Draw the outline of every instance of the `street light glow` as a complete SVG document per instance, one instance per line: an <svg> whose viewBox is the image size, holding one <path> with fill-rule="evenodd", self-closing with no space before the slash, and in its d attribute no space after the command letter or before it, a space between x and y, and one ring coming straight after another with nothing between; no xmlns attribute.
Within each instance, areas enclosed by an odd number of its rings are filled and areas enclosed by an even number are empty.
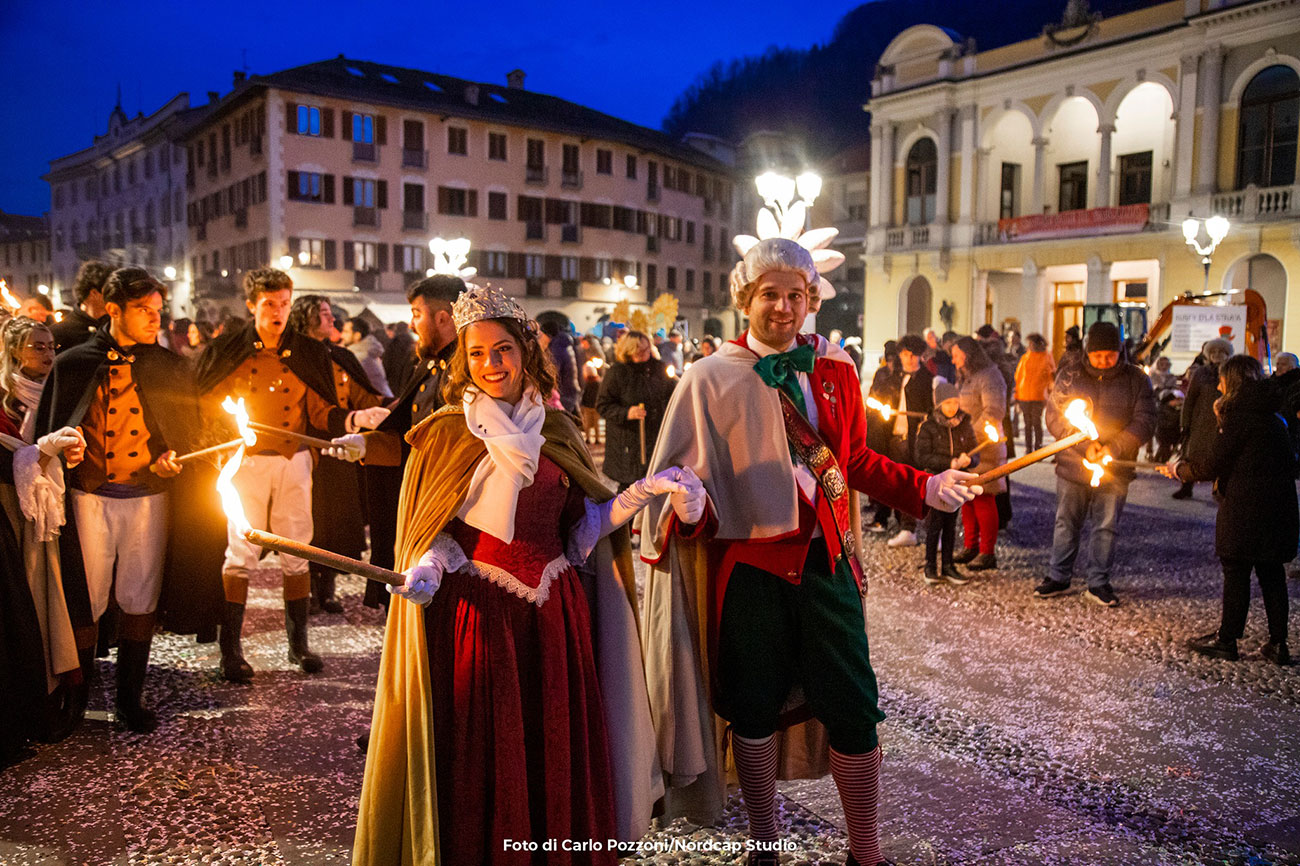
<svg viewBox="0 0 1300 866"><path fill-rule="evenodd" d="M796 178L796 187L799 195L810 207L821 191L823 182L820 176L807 170Z"/></svg>
<svg viewBox="0 0 1300 866"><path fill-rule="evenodd" d="M279 263L281 270L288 270L292 268L294 264L294 258L287 254L280 257Z"/></svg>
<svg viewBox="0 0 1300 866"><path fill-rule="evenodd" d="M174 266L169 265L164 268L164 275L167 280L175 280L178 272Z"/></svg>

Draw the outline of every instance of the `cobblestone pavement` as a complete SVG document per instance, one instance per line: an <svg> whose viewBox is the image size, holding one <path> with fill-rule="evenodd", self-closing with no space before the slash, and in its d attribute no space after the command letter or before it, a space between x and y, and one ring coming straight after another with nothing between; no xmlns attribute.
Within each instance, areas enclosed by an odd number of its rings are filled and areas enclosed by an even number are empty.
<svg viewBox="0 0 1300 866"><path fill-rule="evenodd" d="M1016 476L1013 525L999 543L1000 570L963 587L927 587L920 579L921 548L888 549L882 537L869 538L866 563L871 582L869 628L887 719L880 731L885 754L881 827L886 853L900 864L1099 864L1300 863L1300 668L1278 669L1260 660L1255 649L1265 638L1257 597L1238 664L1197 659L1180 646L1185 637L1211 630L1218 618L1220 575L1212 554L1214 507L1203 485L1192 502L1169 501L1170 481L1144 476L1134 483L1122 523L1115 587L1124 604L1108 611L1077 596L1035 601L1029 591L1045 569L1052 517L1052 468L1042 465ZM269 571L258 574L251 596L245 648L258 674L254 686L231 686L215 677L216 647L162 635L156 642L147 691L164 722L153 736L130 735L110 725L113 664L103 659L90 720L75 735L0 773L0 865L47 864L338 864L347 863L364 760L352 741L367 725L383 621L360 604L361 581L341 579L346 613L315 618L311 641L328 662L324 674L306 678L286 661L279 591ZM782 784L781 816L789 847L782 864L840 864L847 853L838 801L829 779ZM643 864L743 863L744 821L735 795L720 827L659 826L644 841ZM1300 636L1300 610L1293 599L1292 636Z"/></svg>

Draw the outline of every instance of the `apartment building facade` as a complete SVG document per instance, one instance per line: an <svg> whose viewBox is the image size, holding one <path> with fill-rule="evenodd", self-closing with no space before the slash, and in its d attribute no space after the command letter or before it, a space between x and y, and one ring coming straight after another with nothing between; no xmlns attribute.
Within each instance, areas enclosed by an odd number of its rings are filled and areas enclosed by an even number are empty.
<svg viewBox="0 0 1300 866"><path fill-rule="evenodd" d="M665 291L677 296L682 316L696 329L727 301L726 276L731 264L733 181L723 162L659 133L557 98L527 91L518 70L501 86L342 57L241 81L186 139L189 257L199 302L211 308L237 304L241 273L266 264L287 264L299 290L324 293L354 313L366 305L387 321L405 317L404 288L431 267L430 238L470 238L479 279L499 284L533 313L563 311L582 331L595 327L621 299L646 304Z"/></svg>
<svg viewBox="0 0 1300 866"><path fill-rule="evenodd" d="M129 118L119 103L110 114L106 131L84 150L53 160L44 178L51 186L50 222L53 265L53 293L67 306L76 302L69 293L81 262L99 258L116 264L147 267L161 276L172 273L172 311L182 315L188 303L191 276L186 269L188 235L185 222L185 149L178 143L185 130L205 113L206 107L191 108L188 93L181 93L151 114Z"/></svg>
<svg viewBox="0 0 1300 866"><path fill-rule="evenodd" d="M43 217L11 214L0 211L0 278L18 299L37 294L50 294L54 280L52 266L48 223Z"/></svg>
<svg viewBox="0 0 1300 866"><path fill-rule="evenodd" d="M1083 303L1145 306L1152 315L1184 291L1202 292L1202 264L1183 239L1182 220L1222 214L1232 227L1212 257L1208 286L1215 291L1252 288L1265 297L1274 352L1300 348L1300 329L1285 314L1300 305L1300 199L1297 184L1296 116L1300 103L1300 3L1295 0L1175 0L1109 18L1087 15L1044 27L1043 37L978 52L951 31L923 24L900 32L884 53L872 84L873 145L865 304L867 345L928 326L943 327L936 312L946 300L956 309L952 326L963 333L987 323L1043 334L1059 353L1065 328L1080 323Z"/></svg>

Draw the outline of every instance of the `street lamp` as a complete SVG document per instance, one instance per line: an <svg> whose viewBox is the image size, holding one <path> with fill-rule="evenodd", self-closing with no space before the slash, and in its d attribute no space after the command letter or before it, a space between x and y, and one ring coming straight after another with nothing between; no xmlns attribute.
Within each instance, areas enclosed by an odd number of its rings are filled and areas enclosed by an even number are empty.
<svg viewBox="0 0 1300 866"><path fill-rule="evenodd" d="M1201 259L1204 272L1203 292L1209 294L1209 274L1212 255L1219 244L1226 236L1230 228L1230 222L1222 216L1216 215L1203 221L1190 216L1182 222L1182 229L1185 241ZM1209 240L1208 245L1202 245L1199 240L1202 223Z"/></svg>
<svg viewBox="0 0 1300 866"><path fill-rule="evenodd" d="M280 257L279 260L280 269L286 271L292 268L295 262L294 258L290 255L287 254Z"/></svg>
<svg viewBox="0 0 1300 866"><path fill-rule="evenodd" d="M177 275L177 269L173 266L169 265L164 268L164 276L169 281L175 280Z"/></svg>

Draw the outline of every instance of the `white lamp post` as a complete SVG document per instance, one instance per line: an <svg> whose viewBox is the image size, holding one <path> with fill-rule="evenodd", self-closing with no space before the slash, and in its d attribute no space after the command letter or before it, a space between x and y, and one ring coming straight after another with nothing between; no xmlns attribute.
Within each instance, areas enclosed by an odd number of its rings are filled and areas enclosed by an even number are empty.
<svg viewBox="0 0 1300 866"><path fill-rule="evenodd" d="M1194 252L1201 257L1204 273L1203 292L1209 293L1209 272L1213 253L1219 244L1226 236L1230 228L1230 222L1222 216L1216 215L1203 221L1190 216L1181 224L1185 241ZM1202 245L1200 241L1201 227L1203 223L1209 241L1208 245Z"/></svg>

